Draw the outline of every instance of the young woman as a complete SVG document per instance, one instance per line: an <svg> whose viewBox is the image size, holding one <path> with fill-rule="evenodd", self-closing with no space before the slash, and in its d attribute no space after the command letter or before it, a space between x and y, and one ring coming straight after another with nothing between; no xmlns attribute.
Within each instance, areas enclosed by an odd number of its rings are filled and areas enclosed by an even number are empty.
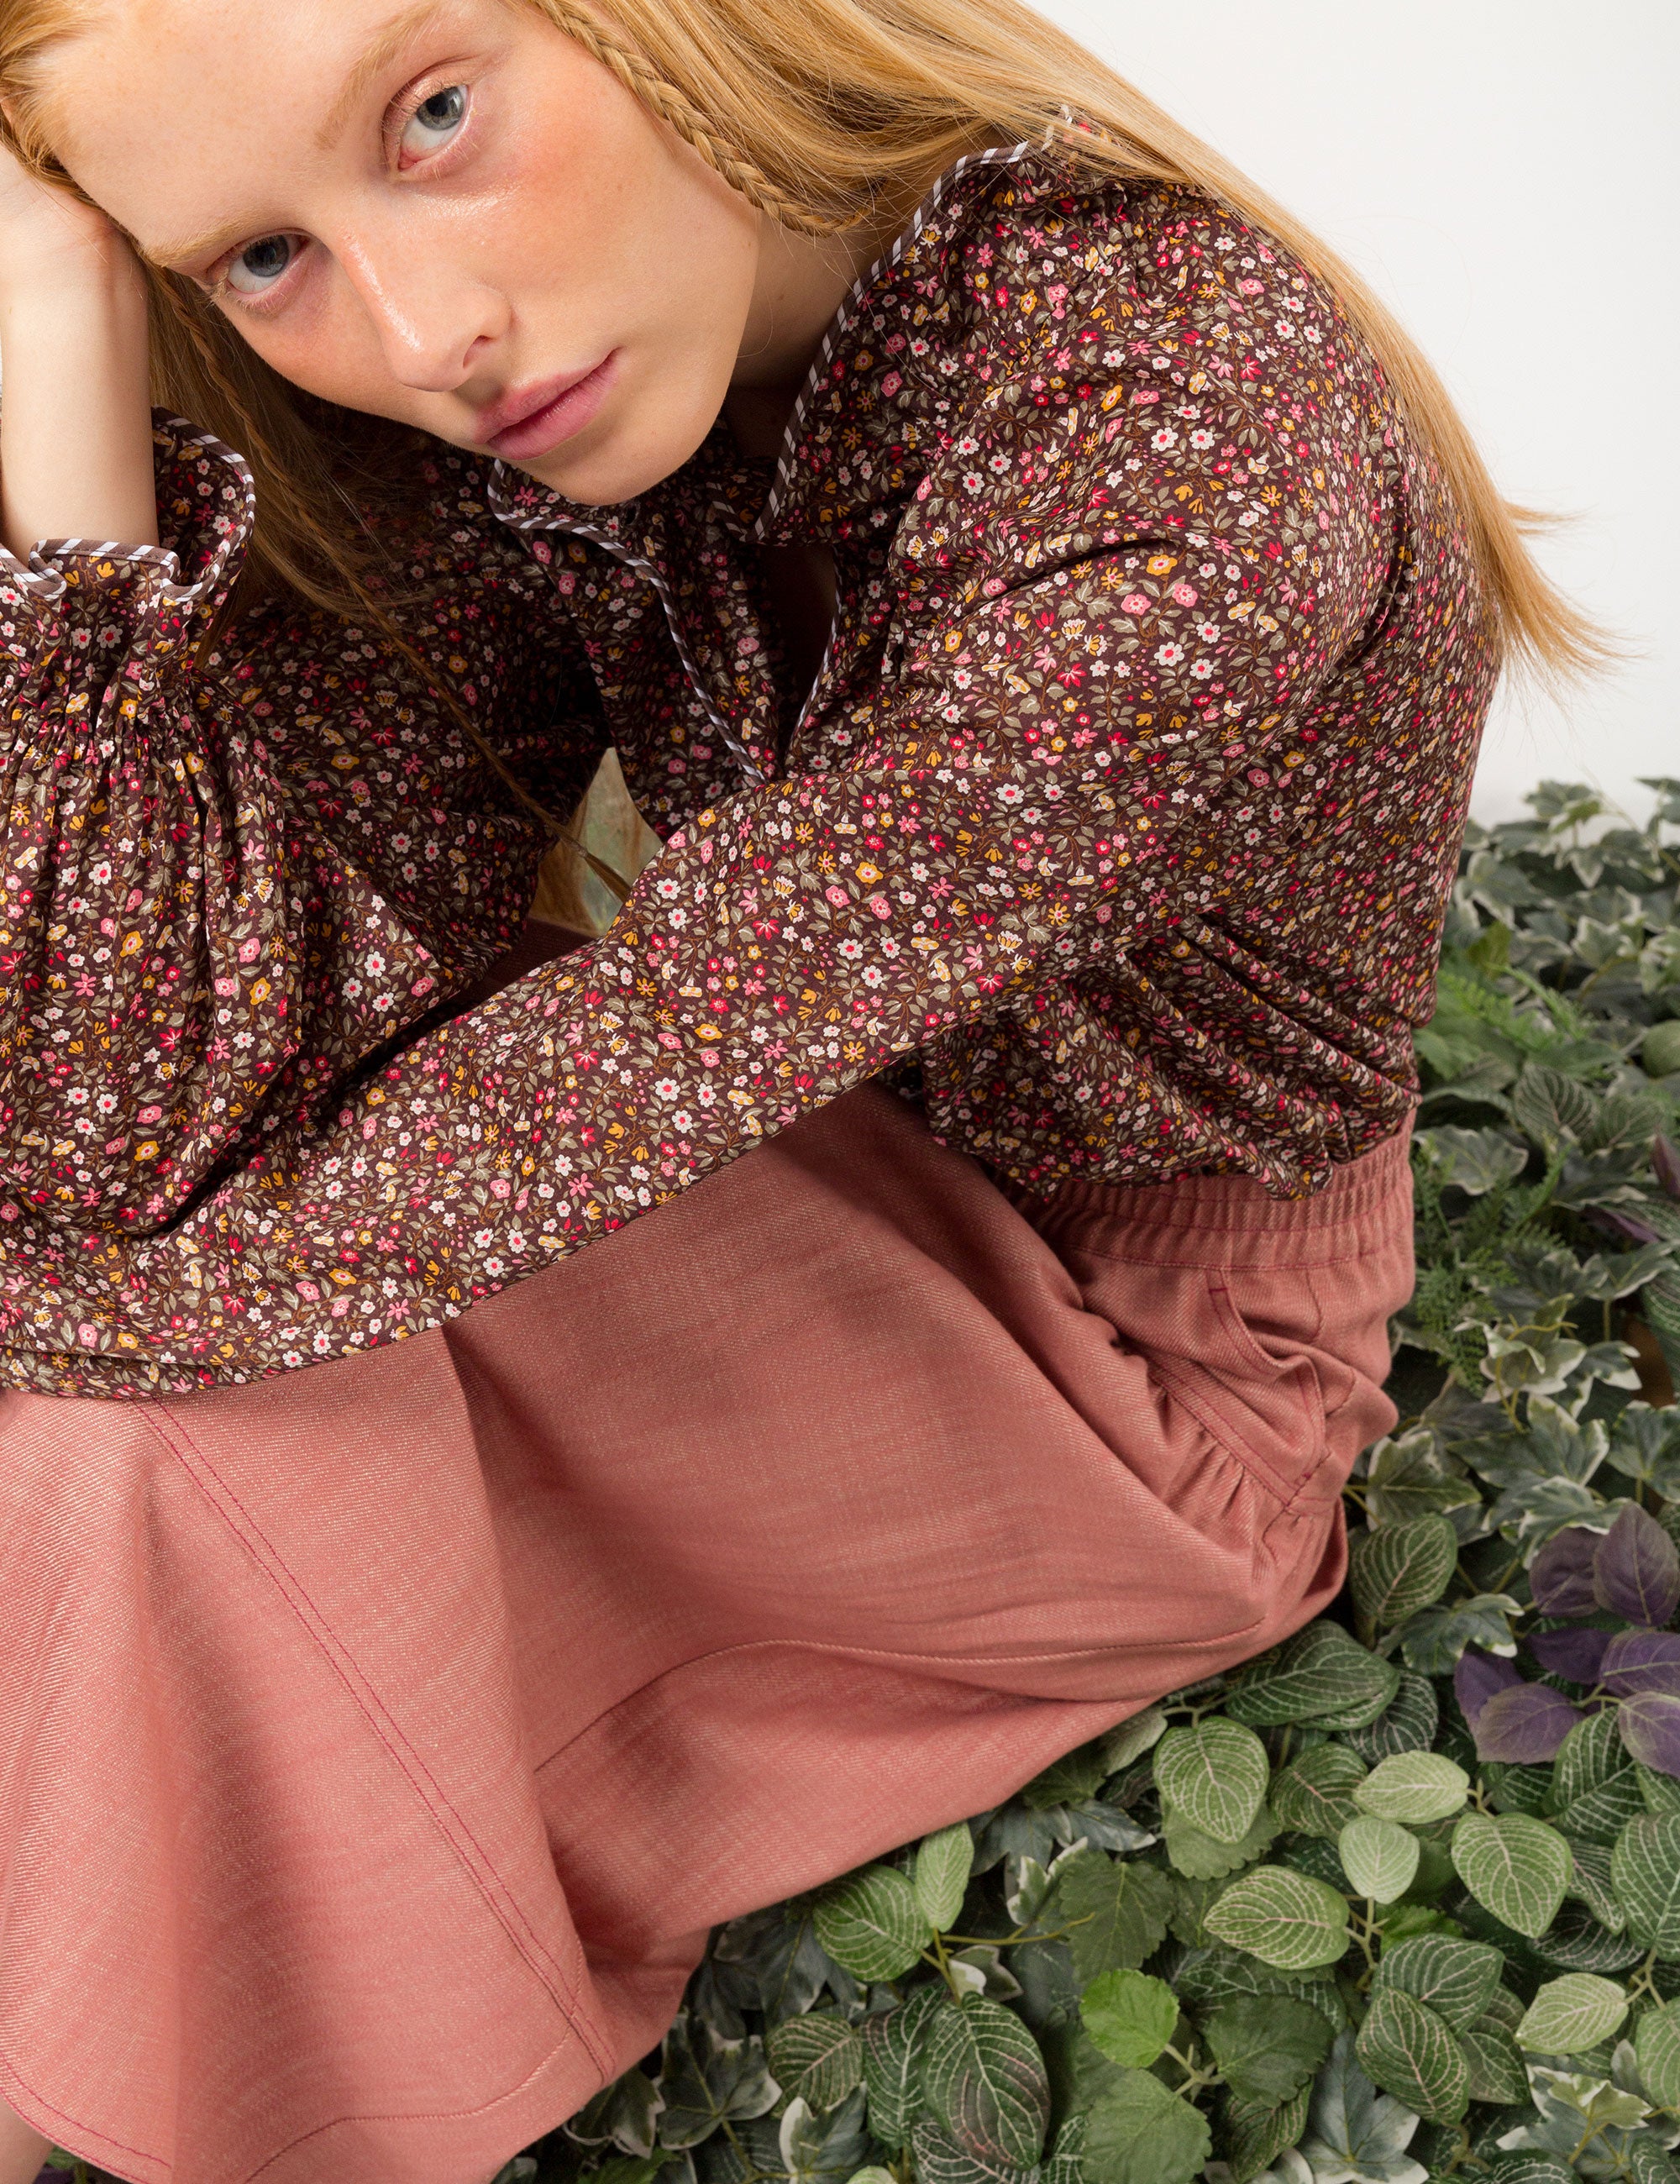
<svg viewBox="0 0 1680 2184"><path fill-rule="evenodd" d="M712 1925L999 1800L1069 1746L1302 1624L1340 1581L1339 1485L1387 1423L1385 1320L1410 1288L1410 1028L1424 1017L1479 729L1501 661L1580 662L1592 634L1545 586L1428 368L1351 275L1229 168L1015 0L0 0L4 799L0 806L0 1314L8 1584L0 2184L29 2176L47 2138L143 2184L474 2184L658 2042ZM609 747L664 845L598 940L526 924L542 861Z"/></svg>

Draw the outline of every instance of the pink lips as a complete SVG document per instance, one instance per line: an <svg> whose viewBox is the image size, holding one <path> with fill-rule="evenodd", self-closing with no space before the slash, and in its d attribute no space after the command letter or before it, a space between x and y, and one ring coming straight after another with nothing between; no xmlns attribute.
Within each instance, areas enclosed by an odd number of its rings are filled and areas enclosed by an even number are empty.
<svg viewBox="0 0 1680 2184"><path fill-rule="evenodd" d="M616 350L587 373L563 375L509 395L481 413L478 424L478 441L503 458L516 460L544 455L583 429L598 410L616 372Z"/></svg>

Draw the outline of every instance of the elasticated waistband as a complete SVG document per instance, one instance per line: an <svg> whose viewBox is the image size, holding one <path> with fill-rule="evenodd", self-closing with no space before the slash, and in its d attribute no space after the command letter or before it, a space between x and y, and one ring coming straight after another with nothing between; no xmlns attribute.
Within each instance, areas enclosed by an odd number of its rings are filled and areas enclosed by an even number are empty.
<svg viewBox="0 0 1680 2184"><path fill-rule="evenodd" d="M1305 1264L1344 1257L1410 1234L1411 1219L1409 1127L1366 1154L1338 1167L1324 1190L1298 1201L1277 1199L1250 1175L1191 1174L1154 1184L1065 1184L1047 1196L1006 1182L1002 1186L1019 1211L1059 1251L1073 1249L1165 1265Z"/></svg>

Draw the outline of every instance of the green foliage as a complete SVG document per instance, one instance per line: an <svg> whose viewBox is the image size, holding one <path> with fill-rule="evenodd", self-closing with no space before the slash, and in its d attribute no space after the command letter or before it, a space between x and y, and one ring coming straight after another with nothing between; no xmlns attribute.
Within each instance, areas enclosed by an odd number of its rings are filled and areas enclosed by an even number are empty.
<svg viewBox="0 0 1680 2184"><path fill-rule="evenodd" d="M1546 784L1522 823L1470 833L1448 928L1435 1019L1417 1038L1423 1094L1415 1163L1419 1284L1394 1330L1398 1429L1360 1459L1348 1490L1350 1577L1343 1602L1254 1662L1154 1705L1047 1768L1006 1806L718 1932L664 2048L521 2159L533 2184L1188 2184L1211 2160L1214 2184L1680 2183L1680 1429L1659 1361L1680 1377L1680 781L1644 829L1614 823L1590 792Z"/></svg>

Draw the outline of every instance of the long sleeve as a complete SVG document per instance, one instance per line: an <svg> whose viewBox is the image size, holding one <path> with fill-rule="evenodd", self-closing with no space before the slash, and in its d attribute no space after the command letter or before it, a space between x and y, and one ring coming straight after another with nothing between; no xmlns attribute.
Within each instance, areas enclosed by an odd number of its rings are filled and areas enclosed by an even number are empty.
<svg viewBox="0 0 1680 2184"><path fill-rule="evenodd" d="M13 1295L34 1284L24 1267L74 1266L170 1228L192 1200L268 1137L313 1116L349 1067L425 1016L518 933L538 843L530 822L483 767L403 661L325 617L275 604L246 616L216 650L204 641L242 563L252 517L252 482L241 460L191 427L160 417L155 432L163 549L76 540L44 543L25 565L0 554L0 1205ZM425 532L442 538L408 574L442 600L414 618L414 640L466 707L490 724L538 794L575 794L599 739L597 722L556 727L570 690L587 683L521 555L481 511L443 526L458 482L434 471Z"/></svg>
<svg viewBox="0 0 1680 2184"><path fill-rule="evenodd" d="M845 767L772 781L719 802L669 840L609 934L426 1035L352 1087L331 1117L299 1117L170 1231L63 1264L63 1310L4 1339L58 1354L79 1385L182 1384L238 1379L416 1333L635 1217L865 1078L1162 929L1206 877L1196 825L1244 777L1254 827L1265 828L1280 722L1303 716L1378 605L1393 556L1376 495L1348 491L1338 538L1321 541L1318 496L1293 491L1293 476L1338 460L1322 438L1273 466L1284 489L1225 495L1210 521L1186 524L1183 485L1213 502L1220 451L1295 442L1254 423L1253 398L1227 387L1198 406L1199 425L1163 424L1155 400L1073 421L1060 476L1041 428L1000 390L920 498L898 546L926 603L905 625L898 671L853 719ZM1071 523L1065 476L1076 460L1091 487Z"/></svg>

